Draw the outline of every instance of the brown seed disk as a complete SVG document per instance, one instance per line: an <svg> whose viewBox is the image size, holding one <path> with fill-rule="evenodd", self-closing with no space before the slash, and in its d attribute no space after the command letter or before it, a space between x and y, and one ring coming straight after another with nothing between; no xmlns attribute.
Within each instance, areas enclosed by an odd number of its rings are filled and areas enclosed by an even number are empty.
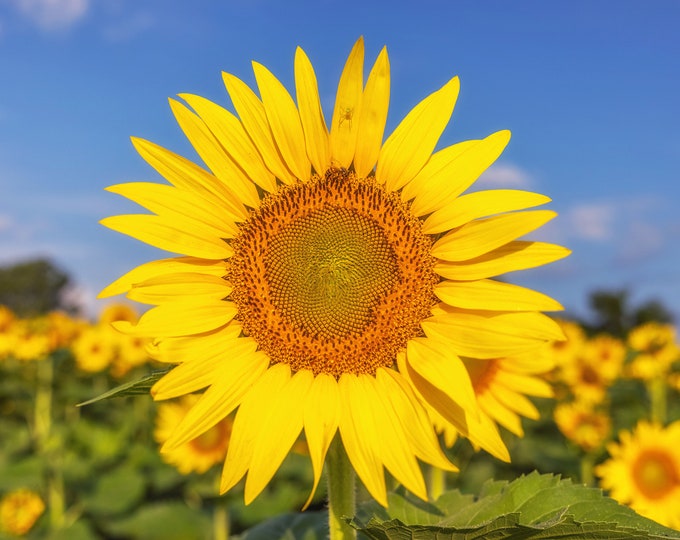
<svg viewBox="0 0 680 540"><path fill-rule="evenodd" d="M287 362L294 371L305 369L338 377L344 373L374 373L378 367L393 365L397 352L405 347L408 340L422 334L419 323L430 314L431 307L437 302L432 289L439 279L433 271L434 259L430 254L432 240L422 232L421 222L412 215L396 193L390 193L371 179L358 179L348 170L330 169L323 178L315 177L308 182L283 187L264 198L259 208L253 211L232 243L234 254L229 261L227 279L234 286L230 298L238 307L238 318L244 329L275 362Z"/></svg>

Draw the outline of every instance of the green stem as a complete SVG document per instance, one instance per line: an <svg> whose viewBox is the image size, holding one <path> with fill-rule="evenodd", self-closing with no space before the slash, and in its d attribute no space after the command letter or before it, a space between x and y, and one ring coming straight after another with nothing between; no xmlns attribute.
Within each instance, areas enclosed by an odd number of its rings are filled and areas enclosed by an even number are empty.
<svg viewBox="0 0 680 540"><path fill-rule="evenodd" d="M663 426L666 422L667 410L667 387L665 377L661 376L662 377L656 377L647 383L647 391L649 396L651 407L650 415L652 421L657 422Z"/></svg>
<svg viewBox="0 0 680 540"><path fill-rule="evenodd" d="M213 540L228 540L230 535L230 522L228 509L225 503L222 499L218 499L213 510Z"/></svg>
<svg viewBox="0 0 680 540"><path fill-rule="evenodd" d="M53 439L51 432L52 428L52 403L53 397L54 363L52 356L37 360L37 383L34 413L34 438L37 451L47 462L47 489L50 524L52 530L57 530L63 527L65 507L63 475L61 471L61 445L58 439Z"/></svg>
<svg viewBox="0 0 680 540"><path fill-rule="evenodd" d="M437 467L430 466L429 471L429 497L431 501L436 501L446 489L446 471Z"/></svg>
<svg viewBox="0 0 680 540"><path fill-rule="evenodd" d="M596 455L595 452L586 452L582 457L580 463L580 471L581 481L583 485L590 486L594 486L594 467L596 459Z"/></svg>
<svg viewBox="0 0 680 540"><path fill-rule="evenodd" d="M326 460L326 470L328 490L329 522L330 540L349 540L356 539L356 531L342 518L352 518L355 514L355 475L339 436L337 434L329 449Z"/></svg>

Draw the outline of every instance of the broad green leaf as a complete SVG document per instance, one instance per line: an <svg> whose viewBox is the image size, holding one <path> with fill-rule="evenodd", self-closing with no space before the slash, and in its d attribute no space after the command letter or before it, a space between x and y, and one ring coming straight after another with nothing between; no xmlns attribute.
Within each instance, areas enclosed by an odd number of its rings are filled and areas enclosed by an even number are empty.
<svg viewBox="0 0 680 540"><path fill-rule="evenodd" d="M137 470L127 467L108 472L98 479L94 492L85 499L85 505L88 511L93 514L107 516L119 515L132 509L142 500L145 490L145 481L143 473Z"/></svg>
<svg viewBox="0 0 680 540"><path fill-rule="evenodd" d="M328 538L328 512L305 512L296 514L290 513L279 516L266 521L233 538L237 540L322 540Z"/></svg>
<svg viewBox="0 0 680 540"><path fill-rule="evenodd" d="M639 515L602 494L601 490L573 484L556 476L533 473L510 482L487 481L477 498L456 491L444 493L433 505L415 504L411 497L401 492L390 494L388 510L377 508L375 503L367 503L350 523L369 538L380 540L434 539L441 540L463 540L489 538L500 539L548 539L552 538L600 540L631 539L680 539L680 532L669 529Z"/></svg>
<svg viewBox="0 0 680 540"><path fill-rule="evenodd" d="M164 370L158 370L153 372L139 380L126 383L112 389L96 397L81 403L76 406L80 407L92 404L105 399L135 395L148 395L152 386L172 368Z"/></svg>

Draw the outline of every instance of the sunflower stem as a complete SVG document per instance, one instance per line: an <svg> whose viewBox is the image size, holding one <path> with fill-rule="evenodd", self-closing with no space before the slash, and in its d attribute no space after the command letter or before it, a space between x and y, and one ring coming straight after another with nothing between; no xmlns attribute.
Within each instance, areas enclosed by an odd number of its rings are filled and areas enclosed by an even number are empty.
<svg viewBox="0 0 680 540"><path fill-rule="evenodd" d="M355 475L339 436L337 434L329 448L326 460L326 469L328 492L328 503L330 540L347 540L356 539L356 531L347 523L346 518L352 518L355 514Z"/></svg>
<svg viewBox="0 0 680 540"><path fill-rule="evenodd" d="M651 407L650 415L652 421L659 423L661 425L665 425L666 421L667 405L667 384L664 376L657 376L647 383L647 389L649 396Z"/></svg>
<svg viewBox="0 0 680 540"><path fill-rule="evenodd" d="M439 498L446 489L446 471L437 467L430 466L429 473L429 494L430 500L435 501Z"/></svg>

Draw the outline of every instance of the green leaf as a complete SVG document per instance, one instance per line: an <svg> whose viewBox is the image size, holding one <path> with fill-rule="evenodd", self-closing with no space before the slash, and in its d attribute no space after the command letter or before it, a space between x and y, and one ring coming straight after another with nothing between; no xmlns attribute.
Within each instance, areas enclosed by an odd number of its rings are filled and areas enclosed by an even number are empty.
<svg viewBox="0 0 680 540"><path fill-rule="evenodd" d="M246 531L240 535L234 537L235 540L320 540L328 538L328 512L305 512L303 513L289 513L270 519Z"/></svg>
<svg viewBox="0 0 680 540"><path fill-rule="evenodd" d="M79 407L92 404L105 399L135 395L144 395L149 394L151 387L161 378L173 368L163 370L158 370L151 373L145 377L136 381L126 383L112 389L96 397L76 405Z"/></svg>
<svg viewBox="0 0 680 540"><path fill-rule="evenodd" d="M130 510L142 500L145 490L145 481L143 473L129 467L124 467L102 475L97 482L94 492L85 499L85 505L88 511L94 514L108 516L119 515Z"/></svg>
<svg viewBox="0 0 680 540"><path fill-rule="evenodd" d="M455 491L444 493L434 504L428 505L401 491L389 494L389 507L385 510L372 503L365 504L350 523L369 538L380 540L405 540L415 538L422 540L463 540L489 538L513 540L528 539L532 540L558 538L563 539L613 540L620 539L680 539L680 532L669 529L639 515L602 494L601 490L573 484L556 476L533 473L510 482L488 481L477 498Z"/></svg>
<svg viewBox="0 0 680 540"><path fill-rule="evenodd" d="M209 537L211 520L207 515L190 508L186 504L178 502L148 504L142 507L131 516L127 518L112 520L104 525L106 532L113 537L123 537L129 540L202 540Z"/></svg>

